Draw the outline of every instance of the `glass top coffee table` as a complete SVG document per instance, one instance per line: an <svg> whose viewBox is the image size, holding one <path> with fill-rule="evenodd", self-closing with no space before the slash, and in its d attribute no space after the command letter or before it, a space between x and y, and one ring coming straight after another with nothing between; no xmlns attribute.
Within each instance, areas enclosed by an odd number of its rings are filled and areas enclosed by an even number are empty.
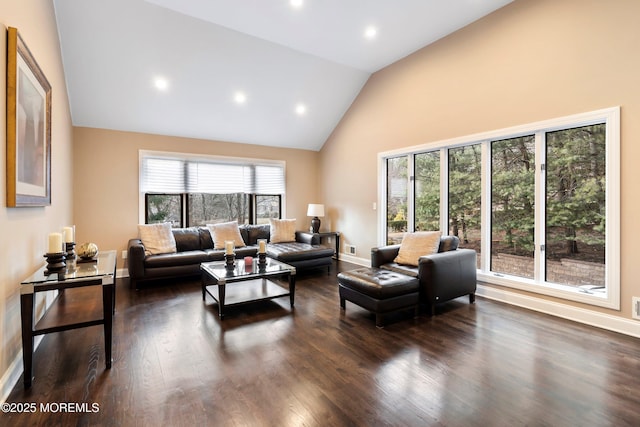
<svg viewBox="0 0 640 427"><path fill-rule="evenodd" d="M251 303L289 296L292 309L294 305L296 268L292 266L269 258L264 265L259 264L257 258L253 258L253 263L245 265L244 259L236 259L234 267L227 267L224 261L202 263L200 267L202 274L202 297L204 302L207 293L218 303L219 317L223 320L225 313L225 308L229 306ZM282 278L288 280L288 290L270 279ZM217 286L217 296L210 290ZM227 293L226 285L233 285Z"/></svg>

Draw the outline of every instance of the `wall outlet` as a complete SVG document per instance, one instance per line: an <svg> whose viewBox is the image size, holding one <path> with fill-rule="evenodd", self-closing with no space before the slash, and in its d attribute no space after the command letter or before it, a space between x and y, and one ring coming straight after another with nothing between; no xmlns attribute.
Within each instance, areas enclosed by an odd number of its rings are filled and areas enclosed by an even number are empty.
<svg viewBox="0 0 640 427"><path fill-rule="evenodd" d="M122 259L127 259L127 250L123 250L122 253Z"/></svg>
<svg viewBox="0 0 640 427"><path fill-rule="evenodd" d="M640 320L640 297L632 297L632 318Z"/></svg>
<svg viewBox="0 0 640 427"><path fill-rule="evenodd" d="M356 247L352 245L346 244L345 245L345 252L350 255L356 255Z"/></svg>

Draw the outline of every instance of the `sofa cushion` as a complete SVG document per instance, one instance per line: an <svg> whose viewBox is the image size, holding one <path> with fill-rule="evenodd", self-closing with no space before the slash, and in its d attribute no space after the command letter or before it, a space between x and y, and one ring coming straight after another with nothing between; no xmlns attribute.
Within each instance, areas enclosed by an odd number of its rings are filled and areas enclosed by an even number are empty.
<svg viewBox="0 0 640 427"><path fill-rule="evenodd" d="M437 253L440 245L440 239L441 233L438 231L430 231L428 232L422 232L406 233L403 238L398 254L394 261L399 264L418 266L418 260L420 256Z"/></svg>
<svg viewBox="0 0 640 427"><path fill-rule="evenodd" d="M144 259L145 268L151 268L172 267L193 264L197 264L209 261L209 258L206 252L199 250L194 251L188 251L169 254L163 254L148 256Z"/></svg>
<svg viewBox="0 0 640 427"><path fill-rule="evenodd" d="M200 234L198 228L183 228L179 229L174 229L172 230L176 244L176 248L177 252L181 252L197 250L201 249L200 238Z"/></svg>
<svg viewBox="0 0 640 427"><path fill-rule="evenodd" d="M391 263L384 264L379 267L382 269L387 270L402 274L413 277L419 277L419 268L417 267L406 265L401 265L393 262Z"/></svg>
<svg viewBox="0 0 640 427"><path fill-rule="evenodd" d="M270 240L272 243L291 242L295 242L295 235L296 219L270 219Z"/></svg>
<svg viewBox="0 0 640 427"><path fill-rule="evenodd" d="M233 241L236 248L245 246L245 243L240 232L237 220L236 221L229 222L214 224L206 224L211 233L215 249L224 249L225 245L225 241Z"/></svg>
<svg viewBox="0 0 640 427"><path fill-rule="evenodd" d="M270 243L267 247L267 254L269 257L286 263L292 261L297 261L324 257L331 259L334 253L334 249L328 247L295 242L287 242L283 243Z"/></svg>
<svg viewBox="0 0 640 427"><path fill-rule="evenodd" d="M138 227L139 237L145 248L146 255L160 254L165 253L176 253L176 244L174 236L172 232L171 223L167 223L149 224L139 224Z"/></svg>

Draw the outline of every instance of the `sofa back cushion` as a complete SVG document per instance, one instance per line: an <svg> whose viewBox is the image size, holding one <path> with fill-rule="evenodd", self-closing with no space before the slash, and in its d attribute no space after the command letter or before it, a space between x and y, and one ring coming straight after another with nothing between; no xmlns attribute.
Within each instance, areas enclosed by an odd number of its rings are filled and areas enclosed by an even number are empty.
<svg viewBox="0 0 640 427"><path fill-rule="evenodd" d="M257 239L265 239L269 240L270 236L270 224L261 224L259 225L245 225L239 228L247 245L254 246L252 245L257 245Z"/></svg>
<svg viewBox="0 0 640 427"><path fill-rule="evenodd" d="M200 249L203 250L211 250L215 247L214 246L211 234L208 227L200 227L198 228L200 239Z"/></svg>
<svg viewBox="0 0 640 427"><path fill-rule="evenodd" d="M201 250L200 235L198 228L182 228L178 229L172 229L176 245L177 252L181 252L197 250Z"/></svg>
<svg viewBox="0 0 640 427"><path fill-rule="evenodd" d="M456 236L450 235L446 235L448 236L443 236L441 237L438 252L443 252L452 251L457 249L459 245L459 238Z"/></svg>

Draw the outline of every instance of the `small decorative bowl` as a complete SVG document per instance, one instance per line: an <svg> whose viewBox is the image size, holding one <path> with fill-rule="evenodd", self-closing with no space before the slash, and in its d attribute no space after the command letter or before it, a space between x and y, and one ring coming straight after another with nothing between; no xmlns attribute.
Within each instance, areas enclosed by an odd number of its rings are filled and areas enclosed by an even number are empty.
<svg viewBox="0 0 640 427"><path fill-rule="evenodd" d="M87 242L89 243L84 243L79 246L77 250L77 253L79 257L86 260L87 259L91 259L98 255L98 246L94 243Z"/></svg>

